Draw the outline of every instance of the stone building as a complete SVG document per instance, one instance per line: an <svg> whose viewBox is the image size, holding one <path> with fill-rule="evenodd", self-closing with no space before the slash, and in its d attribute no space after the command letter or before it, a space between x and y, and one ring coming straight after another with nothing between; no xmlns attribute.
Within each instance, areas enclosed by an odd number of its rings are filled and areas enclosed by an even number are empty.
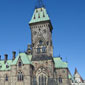
<svg viewBox="0 0 85 85"><path fill-rule="evenodd" d="M53 27L51 23L51 21L47 13L46 8L42 6L43 7L37 8L35 8L32 18L29 23L29 24L31 31L32 39L31 37L32 43L31 45L28 45L28 48L26 52L20 53L16 57L16 52L13 52L13 58L12 60L8 60L8 56L9 55L5 54L5 59L3 60L1 60L1 55L0 58L0 85L71 85L72 83L72 77L68 67L68 63L63 61L62 58L63 57L53 57L53 50L52 37L52 33Z"/></svg>
<svg viewBox="0 0 85 85"><path fill-rule="evenodd" d="M81 76L78 72L76 68L75 71L72 81L72 85L85 85L85 82Z"/></svg>

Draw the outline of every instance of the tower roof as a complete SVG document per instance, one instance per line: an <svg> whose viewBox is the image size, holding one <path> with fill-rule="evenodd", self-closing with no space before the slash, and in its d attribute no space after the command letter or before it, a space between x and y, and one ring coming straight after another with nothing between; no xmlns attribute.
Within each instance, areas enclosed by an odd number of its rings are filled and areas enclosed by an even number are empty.
<svg viewBox="0 0 85 85"><path fill-rule="evenodd" d="M45 21L49 21L50 19L45 8L43 7L39 8L37 8L35 9L31 20L30 20L29 24L40 22Z"/></svg>
<svg viewBox="0 0 85 85"><path fill-rule="evenodd" d="M78 72L76 67L75 69L74 78L76 82L83 82L83 79L79 73Z"/></svg>

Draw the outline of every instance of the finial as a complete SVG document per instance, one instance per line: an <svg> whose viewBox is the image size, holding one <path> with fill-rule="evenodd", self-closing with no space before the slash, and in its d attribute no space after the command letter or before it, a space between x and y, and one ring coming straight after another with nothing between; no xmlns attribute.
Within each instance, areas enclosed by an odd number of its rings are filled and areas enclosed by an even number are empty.
<svg viewBox="0 0 85 85"><path fill-rule="evenodd" d="M37 0L37 6L35 6L35 8L39 8L44 7L44 5L43 0Z"/></svg>
<svg viewBox="0 0 85 85"><path fill-rule="evenodd" d="M68 62L67 56L66 58L66 62Z"/></svg>
<svg viewBox="0 0 85 85"><path fill-rule="evenodd" d="M61 57L60 52L58 57Z"/></svg>
<svg viewBox="0 0 85 85"><path fill-rule="evenodd" d="M75 70L75 74L78 72L76 67Z"/></svg>
<svg viewBox="0 0 85 85"><path fill-rule="evenodd" d="M0 56L0 61L1 59L1 54Z"/></svg>

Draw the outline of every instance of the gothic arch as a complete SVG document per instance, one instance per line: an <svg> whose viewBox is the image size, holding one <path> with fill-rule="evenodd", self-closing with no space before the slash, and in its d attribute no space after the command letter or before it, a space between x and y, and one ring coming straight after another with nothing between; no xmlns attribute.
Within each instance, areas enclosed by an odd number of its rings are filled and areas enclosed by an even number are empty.
<svg viewBox="0 0 85 85"><path fill-rule="evenodd" d="M49 73L46 68L41 65L41 66L38 67L35 73L36 73L36 76L41 73L45 73L48 77Z"/></svg>
<svg viewBox="0 0 85 85"><path fill-rule="evenodd" d="M49 76L47 69L42 66L40 66L36 71L36 75L37 85L47 85L48 79L48 74Z"/></svg>
<svg viewBox="0 0 85 85"><path fill-rule="evenodd" d="M37 81L37 85L47 85L48 83L48 77L46 73L42 72L41 73L37 75L36 79Z"/></svg>

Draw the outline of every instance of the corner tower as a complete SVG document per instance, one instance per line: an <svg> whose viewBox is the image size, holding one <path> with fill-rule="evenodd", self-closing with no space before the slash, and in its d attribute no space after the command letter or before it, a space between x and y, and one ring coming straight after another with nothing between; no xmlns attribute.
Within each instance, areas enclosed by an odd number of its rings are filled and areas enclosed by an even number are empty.
<svg viewBox="0 0 85 85"><path fill-rule="evenodd" d="M36 8L34 11L32 18L29 23L31 30L32 39L31 37L32 41L32 57L33 55L32 60L34 60L44 58L46 59L47 57L50 58L53 56L53 52L52 39L52 30L53 28L49 17L45 8L46 7L39 7L41 8Z"/></svg>

